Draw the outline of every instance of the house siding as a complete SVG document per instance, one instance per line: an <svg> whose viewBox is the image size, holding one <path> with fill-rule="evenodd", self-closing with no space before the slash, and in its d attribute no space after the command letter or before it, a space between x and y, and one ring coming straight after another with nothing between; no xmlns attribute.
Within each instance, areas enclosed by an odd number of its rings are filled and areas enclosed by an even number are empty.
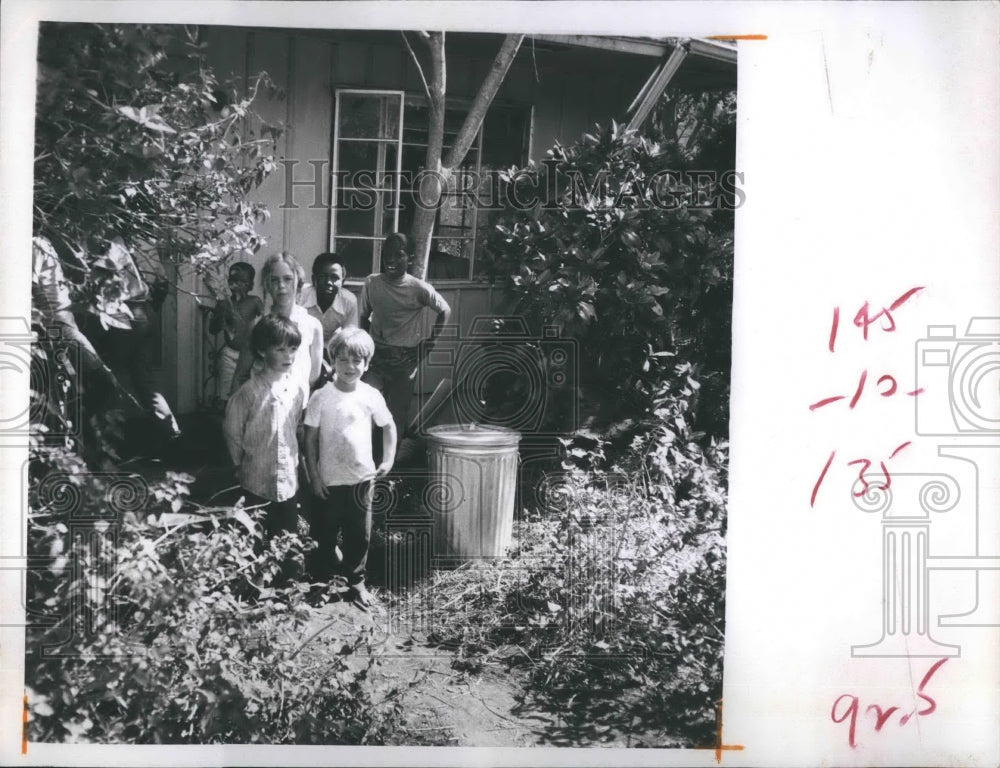
<svg viewBox="0 0 1000 768"><path fill-rule="evenodd" d="M277 145L277 158L295 162L294 180L311 181L314 169L309 160L322 161L321 199L316 201L313 187L299 184L292 189L291 205L285 206L288 180L282 164L252 195L269 207L271 217L257 226L268 244L248 260L259 270L267 256L282 249L295 255L308 272L317 253L328 250L334 90L343 87L375 88L421 92L423 87L399 36L373 36L338 32L207 27L204 31L211 63L221 81L234 78L246 85L248 75L264 70L284 93L284 99L259 98L254 107L265 120L280 122L287 126ZM596 122L606 125L612 117L619 120L656 63L655 59L576 51L569 66L562 53L537 49L526 39L497 96L497 100L533 107L531 158L539 161L556 140L569 145ZM204 315L192 297L178 294L175 318L163 318L177 334L164 333L164 346L173 345L164 362L176 365L177 385L165 387L181 413L196 409L207 377L205 355L202 347ZM469 43L454 35L448 38L448 97L471 99L490 66L495 44ZM463 282L437 285L453 308L453 320L465 333L474 317L489 313L500 299L500 293L482 284ZM205 294L203 287L192 280L189 289ZM176 342L183 338L197 338L195 345ZM433 387L438 377L425 377L425 385Z"/></svg>

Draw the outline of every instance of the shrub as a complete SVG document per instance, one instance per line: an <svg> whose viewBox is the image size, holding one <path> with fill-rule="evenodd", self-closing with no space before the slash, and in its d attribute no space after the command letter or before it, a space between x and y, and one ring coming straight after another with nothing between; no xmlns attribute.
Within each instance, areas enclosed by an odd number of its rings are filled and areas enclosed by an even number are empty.
<svg viewBox="0 0 1000 768"><path fill-rule="evenodd" d="M190 477L169 474L165 481L148 486L138 475L88 473L73 453L48 450L31 469L29 539L32 555L45 557L49 565L29 572L26 678L32 720L29 733L33 740L144 743L381 743L399 713L391 690L371 691L366 682L382 653L371 628L337 641L334 652L320 657L301 653L311 612L304 600L306 586L281 579L291 563L302 563L311 543L292 533L261 541L258 513L240 508L207 510L195 515L179 513Z"/></svg>
<svg viewBox="0 0 1000 768"><path fill-rule="evenodd" d="M475 670L499 656L529 671L529 697L583 727L598 721L608 727L591 735L598 741L617 733L653 734L664 729L683 733L686 744L712 743L717 703L721 694L724 633L726 483L726 444L712 442L705 452L676 426L647 432L648 442L636 441L630 465L607 470L570 468L544 478L536 494L544 506L518 523L515 555L493 563L437 575L421 602L438 606L428 610L438 641L457 648L462 668ZM660 409L654 418L663 420L670 408Z"/></svg>
<svg viewBox="0 0 1000 768"><path fill-rule="evenodd" d="M78 283L112 239L121 238L127 248L175 263L193 262L198 268L258 249L261 244L254 223L267 215L266 208L246 197L274 168L275 140L281 128L261 122L252 109L261 87L276 92L265 73L250 79L245 92L235 83L220 82L209 65L197 28L164 26L45 23L40 29L34 201L34 232L50 239L65 258L74 252L84 263L64 263L67 277ZM88 285L89 298L108 286Z"/></svg>
<svg viewBox="0 0 1000 768"><path fill-rule="evenodd" d="M661 173L701 169L702 154L682 147L679 136L661 136L661 142L614 124L607 130L598 129L567 148L557 144L548 154L565 182L557 187L557 197L530 211L507 211L490 235L488 253L490 274L516 299L516 309L534 325L554 325L579 342L581 381L577 397L597 429L648 410L658 379L653 356L666 351L692 363L706 387L700 417L705 429L724 436L728 422L728 389L733 257L732 211L699 205L701 188L679 176L676 184ZM714 131L707 161L718 163L718 131ZM507 174L509 184L526 177L520 169ZM735 113L723 108L722 117Z"/></svg>

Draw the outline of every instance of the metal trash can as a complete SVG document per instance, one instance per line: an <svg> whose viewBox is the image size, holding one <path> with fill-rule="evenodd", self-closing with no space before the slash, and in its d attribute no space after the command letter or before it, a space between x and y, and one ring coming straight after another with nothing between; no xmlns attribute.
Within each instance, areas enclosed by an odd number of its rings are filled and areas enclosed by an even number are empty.
<svg viewBox="0 0 1000 768"><path fill-rule="evenodd" d="M516 490L519 432L508 428L473 424L436 426L427 431L430 459L430 484L425 498L433 520L433 541L432 556L438 566L476 558L501 557L511 543Z"/></svg>

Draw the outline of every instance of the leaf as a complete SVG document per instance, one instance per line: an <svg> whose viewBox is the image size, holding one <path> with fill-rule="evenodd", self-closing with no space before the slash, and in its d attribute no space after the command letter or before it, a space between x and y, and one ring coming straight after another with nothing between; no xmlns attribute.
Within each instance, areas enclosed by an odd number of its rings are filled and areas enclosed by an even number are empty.
<svg viewBox="0 0 1000 768"><path fill-rule="evenodd" d="M553 613L557 613L561 611L562 607L558 604L547 600L547 606L549 611Z"/></svg>
<svg viewBox="0 0 1000 768"><path fill-rule="evenodd" d="M230 516L244 526L251 535L260 537L260 534L255 523L246 511L242 508L238 508L233 510Z"/></svg>

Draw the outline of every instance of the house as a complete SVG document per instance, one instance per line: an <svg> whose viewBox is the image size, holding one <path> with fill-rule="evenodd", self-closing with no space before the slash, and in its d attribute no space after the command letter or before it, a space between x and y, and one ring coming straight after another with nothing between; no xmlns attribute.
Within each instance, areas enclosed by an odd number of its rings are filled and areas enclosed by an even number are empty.
<svg viewBox="0 0 1000 768"><path fill-rule="evenodd" d="M282 122L288 128L279 141L280 166L253 195L267 203L272 217L258 227L269 243L251 260L258 269L268 254L281 250L294 254L308 271L316 254L335 249L348 262L349 286L358 291L360 279L378 269L378 244L389 231L406 231L413 198L397 180L422 165L428 127L428 110L421 81L400 32L208 27L202 31L217 76L245 78L264 69L285 93L283 101L261 99L258 108L265 120ZM673 41L643 38L537 35L526 37L464 163L465 177L480 181L492 170L540 160L556 141L568 145L596 123L642 122L666 87L696 90L736 86L736 51L733 45L705 40ZM440 211L427 276L453 307L452 321L465 334L474 318L487 314L499 303L499 291L479 281L483 243L492 218L458 190L445 199ZM207 334L204 313L190 293L208 295L193 275L180 275L177 302L167 302L162 320L162 387L179 413L192 412L214 393L210 361L214 339ZM503 39L499 34L449 33L446 38L448 107L445 131L453 135ZM373 172L367 184L350 183L358 169Z"/></svg>

